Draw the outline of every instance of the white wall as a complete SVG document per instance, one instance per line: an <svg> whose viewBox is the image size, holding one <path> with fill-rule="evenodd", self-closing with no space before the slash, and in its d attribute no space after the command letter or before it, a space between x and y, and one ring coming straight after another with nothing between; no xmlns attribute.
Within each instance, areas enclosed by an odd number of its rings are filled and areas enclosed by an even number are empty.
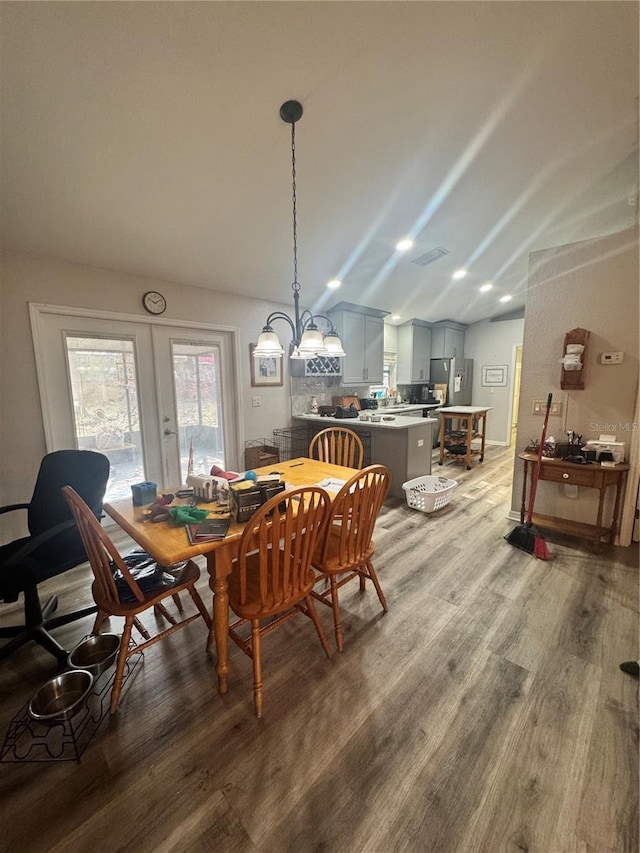
<svg viewBox="0 0 640 853"><path fill-rule="evenodd" d="M512 418L512 404L514 373L514 348L523 343L524 319L515 319L495 322L483 321L470 325L465 332L465 341L464 356L474 360L472 404L479 406L492 406L487 418L487 440L505 445L509 444ZM482 366L508 365L507 387L482 386Z"/></svg>
<svg viewBox="0 0 640 853"><path fill-rule="evenodd" d="M549 432L557 439L570 429L582 434L585 441L599 436L601 423L619 425L617 437L627 442L627 454L630 439L638 440L638 433L632 430L638 387L638 228L598 239L549 249L532 254L530 258L517 445L520 452L532 437L540 436L543 418L532 414L533 401L545 399L550 391L563 405L562 417L550 417ZM538 490L535 511L592 523L595 519L596 491L581 487L578 500L568 499L561 485L543 483ZM564 334L577 326L590 331L585 390L567 393L560 388ZM516 460L511 510L519 510L522 478L521 463ZM624 364L607 366L597 363L600 352L624 351Z"/></svg>
<svg viewBox="0 0 640 853"><path fill-rule="evenodd" d="M262 301L75 264L39 259L19 254L6 254L2 264L2 314L0 318L0 350L1 354L0 397L3 401L0 431L0 455L2 459L2 479L0 485L0 505L29 500L41 458L46 451L28 309L28 302L35 302L136 314L144 321L148 318L141 305L141 294L150 289L159 290L167 297L168 307L164 317L172 320L198 322L235 327L239 330L241 379L244 394L240 402L240 414L243 424L244 439L271 437L273 428L290 425L290 388L287 359L284 366L285 374L283 387L250 388L249 343L255 342L269 311L288 310L288 306L276 305ZM261 409L251 408L252 394L260 395L262 402Z"/></svg>

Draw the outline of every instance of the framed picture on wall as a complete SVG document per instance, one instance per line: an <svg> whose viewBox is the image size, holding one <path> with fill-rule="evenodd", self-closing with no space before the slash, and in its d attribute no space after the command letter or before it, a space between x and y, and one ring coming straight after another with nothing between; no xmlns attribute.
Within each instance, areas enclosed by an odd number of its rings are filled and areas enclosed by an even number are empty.
<svg viewBox="0 0 640 853"><path fill-rule="evenodd" d="M481 386L507 386L508 376L508 365L484 365L481 369L482 373L481 380Z"/></svg>
<svg viewBox="0 0 640 853"><path fill-rule="evenodd" d="M255 348L255 344L250 344L251 385L251 387L276 386L283 386L283 358L263 357L254 358L253 353Z"/></svg>

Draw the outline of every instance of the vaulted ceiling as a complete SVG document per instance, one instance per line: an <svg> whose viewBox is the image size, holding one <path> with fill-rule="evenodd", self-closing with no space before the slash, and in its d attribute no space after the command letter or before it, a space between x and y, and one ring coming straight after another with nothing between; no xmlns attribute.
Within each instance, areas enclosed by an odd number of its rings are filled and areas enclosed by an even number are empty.
<svg viewBox="0 0 640 853"><path fill-rule="evenodd" d="M633 2L479 2L180 2L2 3L2 230L6 248L281 302L290 302L292 271L290 128L278 117L280 104L291 97L303 102L304 115L296 127L299 261L302 304L319 310L343 300L379 308L408 319L473 321L510 312L524 305L529 252L620 230L635 222L638 182L638 4ZM426 267L413 261L438 247L447 253ZM415 241L409 252L397 252L395 242L408 235ZM337 276L343 285L328 292L326 281ZM450 278L458 267L469 272L460 282ZM486 281L495 285L487 294L478 291Z"/></svg>

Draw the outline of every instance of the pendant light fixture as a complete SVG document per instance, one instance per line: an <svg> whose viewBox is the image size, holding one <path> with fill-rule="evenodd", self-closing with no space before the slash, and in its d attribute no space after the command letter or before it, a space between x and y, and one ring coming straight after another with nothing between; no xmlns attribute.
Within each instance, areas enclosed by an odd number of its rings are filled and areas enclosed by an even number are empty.
<svg viewBox="0 0 640 853"><path fill-rule="evenodd" d="M300 313L299 304L300 285L298 281L297 258L297 217L295 124L302 117L303 109L300 103L292 100L284 103L280 109L280 118L291 126L292 186L293 257L293 268L294 276L292 286L294 305L294 318L281 311L272 312L268 317L253 351L254 358L281 358L285 351L271 323L276 320L285 320L292 330L292 342L290 355L291 359L308 359L319 355L333 357L343 357L345 353L338 335L329 317L323 314L313 314L308 308ZM328 323L328 331L323 334L317 323L318 318Z"/></svg>

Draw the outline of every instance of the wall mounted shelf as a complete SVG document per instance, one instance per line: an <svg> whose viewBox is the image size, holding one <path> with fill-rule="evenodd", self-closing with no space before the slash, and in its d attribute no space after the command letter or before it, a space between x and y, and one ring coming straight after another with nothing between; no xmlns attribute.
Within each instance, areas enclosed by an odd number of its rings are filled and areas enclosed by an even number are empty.
<svg viewBox="0 0 640 853"><path fill-rule="evenodd" d="M565 334L563 350L563 358L567 353L567 346L572 344L584 346L584 348L581 354L581 366L579 370L567 370L563 364L561 371L561 379L560 386L562 390L584 390L589 338L590 332L584 329L577 327Z"/></svg>

